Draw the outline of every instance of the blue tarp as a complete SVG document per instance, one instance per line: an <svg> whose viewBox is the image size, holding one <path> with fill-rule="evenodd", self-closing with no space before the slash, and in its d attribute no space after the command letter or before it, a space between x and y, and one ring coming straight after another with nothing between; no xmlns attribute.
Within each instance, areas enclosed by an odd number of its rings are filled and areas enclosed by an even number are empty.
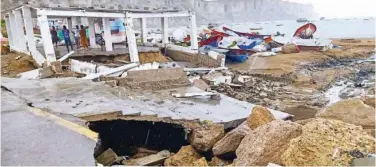
<svg viewBox="0 0 376 167"><path fill-rule="evenodd" d="M247 53L243 54L237 54L233 52L229 51L231 52L226 53L226 59L227 59L234 62L243 62L248 59L248 55Z"/></svg>

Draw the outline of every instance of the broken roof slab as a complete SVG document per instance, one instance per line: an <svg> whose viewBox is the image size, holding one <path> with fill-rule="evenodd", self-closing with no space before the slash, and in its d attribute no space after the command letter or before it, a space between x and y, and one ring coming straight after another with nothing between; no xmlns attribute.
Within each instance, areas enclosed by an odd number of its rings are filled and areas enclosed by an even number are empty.
<svg viewBox="0 0 376 167"><path fill-rule="evenodd" d="M90 80L86 80L75 78L57 78L38 80L25 80L2 77L2 85L17 95L25 99L35 107L41 108L53 112L63 114L68 114L79 117L107 114L117 111L121 111L124 116L132 116L136 115L145 116L155 116L161 118L169 118L173 120L208 120L216 123L233 124L234 121L241 121L248 117L252 109L256 105L246 102L237 100L221 94L221 100L216 100L204 98L174 98L169 94L178 92L182 93L189 92L204 92L196 87L186 87L175 89L156 91L157 92L145 91L141 92L127 89L122 87L111 87L103 82L93 82ZM277 119L286 119L292 116L283 112L269 109ZM232 127L238 125L228 125Z"/></svg>

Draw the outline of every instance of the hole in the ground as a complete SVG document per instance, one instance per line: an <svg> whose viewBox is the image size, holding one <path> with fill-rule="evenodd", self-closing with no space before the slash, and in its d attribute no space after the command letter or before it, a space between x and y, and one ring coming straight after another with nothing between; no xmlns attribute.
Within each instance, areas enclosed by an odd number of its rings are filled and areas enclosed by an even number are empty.
<svg viewBox="0 0 376 167"><path fill-rule="evenodd" d="M94 151L94 157L96 157L104 151L110 147L118 156L131 156L136 153L138 148L142 147L147 149L159 151L164 150L168 150L172 152L176 152L183 146L188 144L186 130L182 125L169 123L159 122L144 121L130 120L112 120L108 121L97 121L89 122L88 127L99 134L100 142L98 142L96 147Z"/></svg>

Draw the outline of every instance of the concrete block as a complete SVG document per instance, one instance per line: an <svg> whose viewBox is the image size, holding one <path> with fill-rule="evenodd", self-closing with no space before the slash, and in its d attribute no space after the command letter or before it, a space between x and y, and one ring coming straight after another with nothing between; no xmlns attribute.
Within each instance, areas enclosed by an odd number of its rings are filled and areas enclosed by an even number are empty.
<svg viewBox="0 0 376 167"><path fill-rule="evenodd" d="M103 166L108 166L115 162L116 160L117 162L117 157L118 157L116 153L110 148L109 148L97 157L96 156L96 161L99 163L105 165Z"/></svg>
<svg viewBox="0 0 376 167"><path fill-rule="evenodd" d="M186 74L183 70L182 68L175 68L171 69L157 69L151 70L133 71L129 71L127 77L119 79L119 86L128 87L130 87L136 89L147 89L158 90L163 89L180 87L187 86L189 83Z"/></svg>
<svg viewBox="0 0 376 167"><path fill-rule="evenodd" d="M219 72L214 72L209 74L208 74L202 77L202 79L206 82L211 85L215 85L214 86L218 85L222 83L227 83L227 84L231 83L232 79L232 77L230 76L223 76L223 74Z"/></svg>
<svg viewBox="0 0 376 167"><path fill-rule="evenodd" d="M51 62L50 66L51 66L52 71L56 74L62 74L63 72L62 66L60 61L54 61L56 62Z"/></svg>
<svg viewBox="0 0 376 167"><path fill-rule="evenodd" d="M132 159L127 161L123 161L123 164L127 166L158 166L162 164L163 164L164 160L168 158L170 156L170 152L166 150L162 150L164 151L159 152L156 154L151 155L144 157L136 159Z"/></svg>
<svg viewBox="0 0 376 167"><path fill-rule="evenodd" d="M56 73L52 70L51 66L48 66L46 67L33 70L18 74L18 76L22 79L41 79L49 77L54 75Z"/></svg>

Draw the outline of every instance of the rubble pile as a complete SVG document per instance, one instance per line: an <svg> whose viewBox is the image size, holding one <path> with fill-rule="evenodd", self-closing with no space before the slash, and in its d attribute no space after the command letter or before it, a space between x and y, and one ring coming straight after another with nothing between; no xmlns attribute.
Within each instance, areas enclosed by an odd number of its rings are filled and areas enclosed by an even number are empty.
<svg viewBox="0 0 376 167"><path fill-rule="evenodd" d="M360 125L368 121L360 121L371 116L360 116L370 112L371 106L367 106L357 99L342 101L325 108L317 114L315 118L311 118L294 122L275 119L268 109L261 106L254 107L246 121L234 129L225 134L223 126L209 122L203 122L196 126L190 126L193 128L188 135L188 139L189 145L182 146L176 154L172 153L167 156L160 156L155 152L144 157L153 157L153 162L157 162L166 166L206 166L210 165L221 166L225 166L233 163L234 166L265 166L269 164L274 164L290 166L323 166L338 165L345 166L358 161L358 158L363 158L370 154L375 153L375 137L368 134ZM129 164L143 164L138 162L145 162L145 160L141 161L137 158L125 161ZM349 106L350 103L357 103L354 108ZM345 120L354 117L355 121ZM114 160L120 158L111 158Z"/></svg>

